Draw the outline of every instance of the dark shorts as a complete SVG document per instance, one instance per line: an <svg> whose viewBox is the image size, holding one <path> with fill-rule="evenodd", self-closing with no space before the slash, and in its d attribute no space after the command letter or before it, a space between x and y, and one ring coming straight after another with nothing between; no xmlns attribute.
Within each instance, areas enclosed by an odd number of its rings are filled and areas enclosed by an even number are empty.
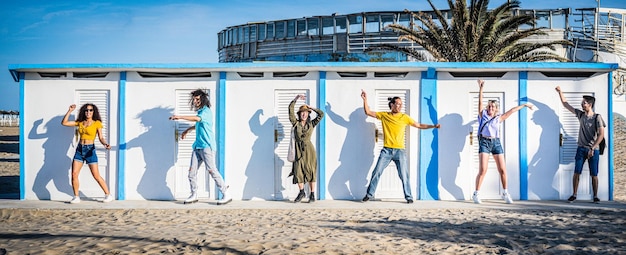
<svg viewBox="0 0 626 255"><path fill-rule="evenodd" d="M501 154L503 154L503 149L499 138L488 138L480 137L479 140L479 153L490 153L494 155Z"/></svg>
<svg viewBox="0 0 626 255"><path fill-rule="evenodd" d="M96 154L95 145L93 144L86 145L78 144L73 160L89 164L94 164L98 162L97 156Z"/></svg>
<svg viewBox="0 0 626 255"><path fill-rule="evenodd" d="M577 149L575 159L575 171L573 171L577 174L581 174L582 172L583 165L586 159L588 161L589 171L591 176L597 176L598 174L599 156L599 150L595 150L593 151L593 155L591 158L587 158L589 152L588 148L581 147L577 147Z"/></svg>

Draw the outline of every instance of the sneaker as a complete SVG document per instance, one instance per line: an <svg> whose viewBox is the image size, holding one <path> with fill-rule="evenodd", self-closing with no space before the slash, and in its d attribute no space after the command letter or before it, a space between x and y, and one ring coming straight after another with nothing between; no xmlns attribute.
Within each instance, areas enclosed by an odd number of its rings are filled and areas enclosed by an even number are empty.
<svg viewBox="0 0 626 255"><path fill-rule="evenodd" d="M511 198L509 193L504 193L502 196L502 197L505 201L508 204L512 204L513 202L512 198Z"/></svg>
<svg viewBox="0 0 626 255"><path fill-rule="evenodd" d="M103 203L107 203L112 201L115 200L113 196L110 194L108 195L104 196L106 197L102 200Z"/></svg>
<svg viewBox="0 0 626 255"><path fill-rule="evenodd" d="M411 204L414 203L413 199L407 199L406 202L407 200L407 204Z"/></svg>
<svg viewBox="0 0 626 255"><path fill-rule="evenodd" d="M362 202L366 202L370 200L370 199L371 198L366 195L362 200Z"/></svg>
<svg viewBox="0 0 626 255"><path fill-rule="evenodd" d="M193 203L198 202L197 195L196 193L192 193L184 202L184 204L189 204Z"/></svg>
<svg viewBox="0 0 626 255"><path fill-rule="evenodd" d="M79 196L74 196L72 200L69 201L70 204L76 204L81 202L81 200Z"/></svg>
<svg viewBox="0 0 626 255"><path fill-rule="evenodd" d="M599 198L595 197L593 199L593 203L599 204L600 200Z"/></svg>
<svg viewBox="0 0 626 255"><path fill-rule="evenodd" d="M316 201L316 199L314 193L315 192L311 192L309 198L309 203L312 203Z"/></svg>
<svg viewBox="0 0 626 255"><path fill-rule="evenodd" d="M573 195L569 197L567 201L570 203L572 203L576 200L576 196Z"/></svg>
<svg viewBox="0 0 626 255"><path fill-rule="evenodd" d="M473 200L475 204L480 204L482 203L481 199L480 199L478 194L475 193L472 197Z"/></svg>
<svg viewBox="0 0 626 255"><path fill-rule="evenodd" d="M217 201L217 205L224 205L232 201L232 199L227 191L223 196L222 199L221 199Z"/></svg>

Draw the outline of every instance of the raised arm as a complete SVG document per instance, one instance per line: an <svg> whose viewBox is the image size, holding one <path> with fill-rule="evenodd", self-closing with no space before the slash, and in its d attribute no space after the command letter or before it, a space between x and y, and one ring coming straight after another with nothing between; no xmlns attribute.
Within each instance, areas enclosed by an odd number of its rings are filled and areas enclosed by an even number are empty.
<svg viewBox="0 0 626 255"><path fill-rule="evenodd" d="M480 118L482 110L483 110L483 91L484 81L479 79L477 82L479 86L479 94L478 107L478 111L477 115L479 119Z"/></svg>
<svg viewBox="0 0 626 255"><path fill-rule="evenodd" d="M366 115L372 117L376 117L376 112L371 110L370 109L367 100L367 96L365 91L363 89L361 93L361 97L363 100L363 105L364 111Z"/></svg>
<svg viewBox="0 0 626 255"><path fill-rule="evenodd" d="M571 112L575 114L575 109L568 103L561 90L560 86L557 86L555 89L558 93L561 101L564 107Z"/></svg>
<svg viewBox="0 0 626 255"><path fill-rule="evenodd" d="M76 126L76 122L74 121L69 121L69 116L71 113L76 107L76 106L77 105L73 104L69 106L69 108L64 117L61 124L64 126Z"/></svg>
<svg viewBox="0 0 626 255"><path fill-rule="evenodd" d="M533 105L528 103L526 103L512 108L500 116L500 122L502 122L504 121L514 113L520 110L525 107L527 107L530 109L532 109Z"/></svg>

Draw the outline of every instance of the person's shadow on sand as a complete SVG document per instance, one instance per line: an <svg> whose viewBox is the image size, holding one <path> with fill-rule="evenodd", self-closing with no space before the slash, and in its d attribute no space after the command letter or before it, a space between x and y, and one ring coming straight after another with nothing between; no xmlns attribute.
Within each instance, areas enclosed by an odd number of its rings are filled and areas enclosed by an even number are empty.
<svg viewBox="0 0 626 255"><path fill-rule="evenodd" d="M261 124L260 116L263 115L263 109L258 109L249 120L248 124L251 132L257 137L252 147L252 152L245 171L246 179L242 199L247 200L257 198L279 200L283 200L282 192L285 188L281 186L279 190L275 190L276 185L281 185L283 176L276 176L275 169L280 169L284 166L285 162L277 156L275 151L277 146L284 136L279 134L284 134L285 131L282 124L278 120L277 116L271 117ZM273 144L274 148L271 152L273 153L274 163L273 168L269 169L264 169L260 167L266 161L269 154L267 148L268 144ZM273 132L276 132L277 141L274 141L274 136Z"/></svg>
<svg viewBox="0 0 626 255"><path fill-rule="evenodd" d="M70 184L70 174L72 159L67 154L68 150L73 144L73 138L75 129L62 126L61 123L63 116L55 116L44 125L44 132L40 133L38 131L44 119L35 120L34 124L28 135L28 139L34 140L39 139L45 139L42 147L44 151L44 161L41 168L36 174L33 185L33 191L39 200L48 200L52 198L47 186L51 181L57 190L73 197L73 190Z"/></svg>
<svg viewBox="0 0 626 255"><path fill-rule="evenodd" d="M142 148L145 165L145 171L140 180L137 187L137 191L144 199L161 200L174 200L174 194L168 186L166 181L167 173L175 164L174 151L170 153L163 153L169 148L163 148L167 143L164 144L164 139L173 139L173 136L169 136L163 137L163 134L167 134L172 133L171 122L168 117L172 115L173 109L169 108L158 107L143 111L137 115L136 119L139 119L146 131L126 143L126 149L137 148ZM172 144L170 151L174 149L174 145ZM173 155L165 157L163 155Z"/></svg>
<svg viewBox="0 0 626 255"><path fill-rule="evenodd" d="M329 181L328 190L333 199L360 199L365 193L368 180L367 175L374 161L374 156L373 152L375 144L374 137L376 130L375 124L366 121L366 116L362 107L354 110L350 115L348 120L332 111L331 104L327 103L326 108L327 114L332 121L338 125L346 128L347 132L339 157L340 165L333 173Z"/></svg>

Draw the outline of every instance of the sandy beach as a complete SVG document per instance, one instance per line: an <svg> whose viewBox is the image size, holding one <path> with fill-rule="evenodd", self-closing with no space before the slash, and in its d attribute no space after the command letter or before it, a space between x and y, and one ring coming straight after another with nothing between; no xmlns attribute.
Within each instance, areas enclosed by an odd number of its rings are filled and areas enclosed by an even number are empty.
<svg viewBox="0 0 626 255"><path fill-rule="evenodd" d="M577 208L548 206L540 207L475 206L471 208L419 208L419 201L410 206L374 207L359 203L351 208L327 209L303 204L285 209L246 209L222 207L213 210L211 205L196 206L189 209L148 209L139 207L135 209L106 208L90 209L81 208L55 209L0 209L0 254L238 254L626 254L626 206L611 206L626 203L626 170L623 157L626 134L622 120L615 120L621 123L620 130L616 130L615 156L615 201ZM19 191L15 180L19 180L17 128L0 127L0 195Z"/></svg>

